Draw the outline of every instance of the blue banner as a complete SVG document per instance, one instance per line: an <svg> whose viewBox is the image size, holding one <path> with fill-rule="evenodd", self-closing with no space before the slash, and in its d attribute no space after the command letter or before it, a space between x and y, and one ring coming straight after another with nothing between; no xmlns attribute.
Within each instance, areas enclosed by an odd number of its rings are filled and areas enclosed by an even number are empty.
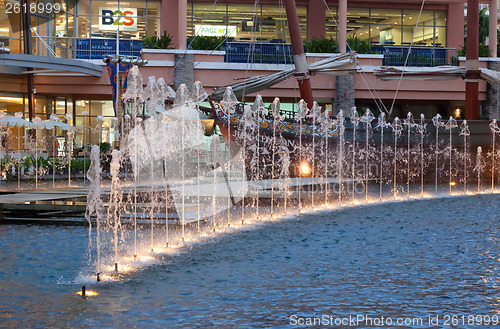
<svg viewBox="0 0 500 329"><path fill-rule="evenodd" d="M117 95L117 65L119 65L119 74L125 74L125 78L123 84L120 89L121 94L125 92L127 88L127 75L130 68L130 64L119 63L115 64L110 61L107 64L108 76L109 76L112 89L113 109L114 107L115 118L118 114L116 106L116 99L121 95Z"/></svg>

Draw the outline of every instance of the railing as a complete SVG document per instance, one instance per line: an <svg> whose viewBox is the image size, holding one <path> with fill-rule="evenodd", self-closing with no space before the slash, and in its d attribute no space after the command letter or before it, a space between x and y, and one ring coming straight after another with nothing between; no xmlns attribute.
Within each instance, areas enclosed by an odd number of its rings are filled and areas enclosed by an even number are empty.
<svg viewBox="0 0 500 329"><path fill-rule="evenodd" d="M40 36L33 41L37 43L36 54L41 55L49 55L54 52L60 57L65 58L90 59L101 59L106 55L116 54L116 39ZM371 50L384 56L382 64L386 66L403 66L408 55L407 66L416 66L427 67L445 65L458 65L457 52L455 48L430 47L416 45L410 49L408 45L398 46L372 45ZM225 62L232 63L275 64L293 64L292 45L280 42L272 43L234 42L225 42L220 49L225 52ZM120 55L140 56L144 41L136 39L120 40Z"/></svg>
<svg viewBox="0 0 500 329"><path fill-rule="evenodd" d="M51 56L65 58L88 59L101 59L106 55L112 55L116 54L116 39L93 38L60 37L50 36L36 36L33 38L34 48L34 55ZM140 57L140 52L143 47L143 41L136 39L120 39L119 51L121 55L135 56Z"/></svg>
<svg viewBox="0 0 500 329"><path fill-rule="evenodd" d="M384 54L383 63L384 66L403 66L408 55L408 59L407 66L428 67L446 65L457 65L457 53L455 48L427 47L415 46L410 49L408 46L372 46L371 49L379 54ZM408 52L410 52L409 57Z"/></svg>
<svg viewBox="0 0 500 329"><path fill-rule="evenodd" d="M116 39L98 39L93 38L89 39L76 39L76 54L75 58L80 59L102 59L105 55L116 54ZM140 57L141 55L140 51L143 47L143 40L132 40L119 40L119 51L120 55L136 56Z"/></svg>
<svg viewBox="0 0 500 329"><path fill-rule="evenodd" d="M225 58L225 62L234 63L250 63L273 64L293 64L293 56L291 46L290 44L280 43L262 43L240 42L226 42L221 49L226 51Z"/></svg>

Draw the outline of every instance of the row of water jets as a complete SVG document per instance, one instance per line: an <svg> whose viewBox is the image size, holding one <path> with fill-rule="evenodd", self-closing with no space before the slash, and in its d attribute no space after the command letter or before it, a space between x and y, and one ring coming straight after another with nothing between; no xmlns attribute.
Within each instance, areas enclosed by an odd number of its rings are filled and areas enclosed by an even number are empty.
<svg viewBox="0 0 500 329"><path fill-rule="evenodd" d="M89 222L89 276L98 281L114 279L145 264L153 263L187 243L199 241L254 224L312 210L360 203L360 183L366 202L428 196L429 186L425 174L434 158L434 193L438 192L443 180L440 173L447 166L449 193L457 178L463 182L463 193L471 193L469 172L477 173L477 192L484 192L481 185L487 164L481 147L477 148L475 161L471 161L469 151L470 130L465 119L459 126L454 118L445 121L437 114L432 120L436 139L430 144L428 124L423 115L416 122L411 113L403 120L396 118L388 123L384 112L377 118L368 110L360 116L355 108L347 115L341 110L334 119L315 102L310 109L302 99L299 103L294 123L287 123L281 115L279 99L275 98L268 111L259 95L252 105L244 105L241 111L232 89L228 87L215 115L228 123L224 143L217 134L205 138L198 110L199 104L208 96L198 81L190 93L184 84L178 88L173 109L167 109L165 105L166 95L153 77L149 79L146 90L142 90L142 79L136 69L129 72L129 87L123 98L127 109L126 130L121 149L113 151L109 182L103 182L98 148L94 146L91 153L92 164L88 174L91 184L87 204L87 218ZM491 163L491 191L495 189L498 152L495 145L500 129L494 119L489 126L492 132ZM282 133L286 124L294 126L296 133L292 143ZM454 148L452 134L456 129L463 140L463 148ZM438 133L448 131L448 146L442 148ZM145 121L139 115L146 108L155 115ZM368 170L373 163L379 166L378 174ZM373 135L375 130L381 135L377 145ZM456 163L462 161L461 178ZM300 175L293 175L298 166ZM364 170L357 170L362 163Z"/></svg>

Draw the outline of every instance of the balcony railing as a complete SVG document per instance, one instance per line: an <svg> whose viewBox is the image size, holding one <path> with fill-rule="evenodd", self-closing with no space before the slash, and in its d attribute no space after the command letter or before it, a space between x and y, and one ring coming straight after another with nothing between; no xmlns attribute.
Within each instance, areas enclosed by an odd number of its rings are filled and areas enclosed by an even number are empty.
<svg viewBox="0 0 500 329"><path fill-rule="evenodd" d="M88 59L102 59L105 55L116 55L116 39L93 38L47 37L34 38L36 54L67 58ZM408 56L407 66L419 66L426 67L458 64L457 53L455 48L432 47L415 45L410 49L409 45L398 46L386 45L372 45L371 50L383 55L383 66L403 66ZM227 42L222 45L221 50L225 51L225 62L232 63L275 64L293 64L293 57L291 45L283 42L266 42L262 43L242 42ZM140 57L144 41L136 39L121 40L119 50L121 55L136 56Z"/></svg>
<svg viewBox="0 0 500 329"><path fill-rule="evenodd" d="M407 66L412 66L429 67L447 65L457 65L457 54L456 49L451 48L416 46L411 48L408 46L372 46L371 49L379 54L384 55L383 62L383 66L404 66L407 56L408 58Z"/></svg>
<svg viewBox="0 0 500 329"><path fill-rule="evenodd" d="M223 45L222 50L226 51L225 62L234 63L249 63L272 64L293 64L293 56L291 46L290 44L280 43L262 43L240 42L228 42Z"/></svg>

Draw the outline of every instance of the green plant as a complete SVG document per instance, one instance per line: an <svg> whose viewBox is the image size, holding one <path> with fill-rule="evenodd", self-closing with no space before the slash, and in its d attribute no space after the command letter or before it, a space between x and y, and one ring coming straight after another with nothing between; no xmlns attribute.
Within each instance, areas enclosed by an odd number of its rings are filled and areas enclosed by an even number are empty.
<svg viewBox="0 0 500 329"><path fill-rule="evenodd" d="M375 52L370 50L370 46L366 40L362 40L357 37L355 33L354 35L348 37L347 40L347 44L349 45L349 49L353 51L355 51L359 54L374 54Z"/></svg>
<svg viewBox="0 0 500 329"><path fill-rule="evenodd" d="M491 51L488 46L484 45L489 34L489 16L485 14L487 8L483 8L479 13L479 30L478 34L479 44L479 57L491 57ZM466 56L466 34L465 32L464 42L464 46L460 46L460 48L457 52L457 56ZM498 33L498 29L497 31L497 40L500 40ZM498 43L497 46L498 48Z"/></svg>
<svg viewBox="0 0 500 329"><path fill-rule="evenodd" d="M49 164L50 162L48 158L39 157L38 160L38 167L39 169L44 168L48 169L53 167L50 165Z"/></svg>
<svg viewBox="0 0 500 329"><path fill-rule="evenodd" d="M195 37L189 37L188 40L188 48L194 50L220 50L222 45L222 44L226 38L226 37L203 36L197 36Z"/></svg>
<svg viewBox="0 0 500 329"><path fill-rule="evenodd" d="M335 40L330 36L329 38L318 38L314 37L309 41L304 43L307 50L307 52L314 53L333 53L338 52L337 48L337 44Z"/></svg>
<svg viewBox="0 0 500 329"><path fill-rule="evenodd" d="M100 143L100 153L105 153L110 151L111 149L111 144L108 142L103 142L105 143Z"/></svg>
<svg viewBox="0 0 500 329"><path fill-rule="evenodd" d="M83 160L77 158L73 158L71 161L71 169L75 171L78 171L83 170L83 164L84 164Z"/></svg>
<svg viewBox="0 0 500 329"><path fill-rule="evenodd" d="M485 45L481 43L479 45L479 57L491 57L491 51L488 46ZM466 46L464 45L465 46L460 46L460 48L457 52L457 56L466 56Z"/></svg>
<svg viewBox="0 0 500 329"><path fill-rule="evenodd" d="M27 172L32 165L31 157L30 155L26 155L21 162L22 168L24 168L25 172L26 170Z"/></svg>
<svg viewBox="0 0 500 329"><path fill-rule="evenodd" d="M163 35L159 37L155 36L148 36L146 35L143 40L143 47L149 49L170 49L174 48L173 44L172 43L172 36L165 31L164 31Z"/></svg>
<svg viewBox="0 0 500 329"><path fill-rule="evenodd" d="M459 66L459 61L457 56L451 56L450 59L450 65L455 66Z"/></svg>

